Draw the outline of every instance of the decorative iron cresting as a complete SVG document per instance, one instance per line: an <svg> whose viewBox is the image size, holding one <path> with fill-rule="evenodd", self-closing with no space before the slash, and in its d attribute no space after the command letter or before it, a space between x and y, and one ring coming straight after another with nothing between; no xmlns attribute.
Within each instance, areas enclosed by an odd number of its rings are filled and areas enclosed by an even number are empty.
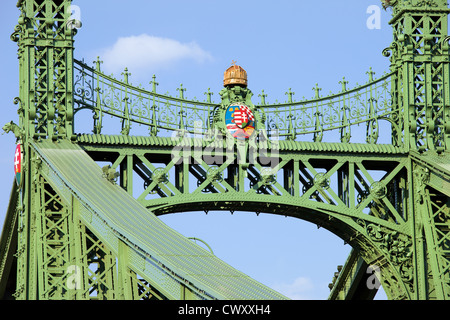
<svg viewBox="0 0 450 320"><path fill-rule="evenodd" d="M149 90L129 84L127 69L123 74L124 78L122 82L111 76L103 74L100 67L101 62L98 58L95 69L80 61L75 60L74 98L76 113L86 108L92 110L94 121L93 133L102 133L103 116L108 115L119 118L122 123L122 134L129 135L132 123L148 126L149 135L153 136L170 135L172 131L182 130L191 134L204 134L214 127L214 112L221 104L212 102L210 89L206 93L206 101L189 100L184 97L185 88L180 85L178 97L157 93L155 75L150 83L153 89ZM377 143L379 136L379 122L383 120L388 121L392 126L396 126L398 113L397 106L392 104L391 85L395 72L385 74L378 79L374 79L372 68L368 73L368 83L347 90L348 82L343 79L341 92L323 97L319 93L321 89L316 84L314 98L308 100L294 101L291 89L286 93L288 100L284 103L267 104L264 91L258 96L262 99L256 107L260 112L268 134L276 130L279 136L285 139L295 140L303 135L313 135L314 142L321 142L326 131L340 131L340 142L351 143L351 126L364 124L366 127L366 143ZM401 142L394 139L393 145L398 146Z"/></svg>

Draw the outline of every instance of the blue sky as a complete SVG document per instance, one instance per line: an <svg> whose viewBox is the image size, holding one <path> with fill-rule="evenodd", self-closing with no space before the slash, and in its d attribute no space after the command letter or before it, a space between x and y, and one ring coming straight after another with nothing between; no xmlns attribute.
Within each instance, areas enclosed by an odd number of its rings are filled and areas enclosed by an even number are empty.
<svg viewBox="0 0 450 320"><path fill-rule="evenodd" d="M74 0L73 4L79 7L82 26L75 38L75 57L91 65L98 55L104 62L102 68L108 74L113 73L118 78L126 66L131 73L130 82L148 88L153 74L157 76L158 92L175 95L181 82L186 89L185 97L204 99L203 93L209 88L215 93L213 100L218 102L224 72L234 60L248 72L249 87L255 94L252 102L259 103L258 94L264 89L269 103L286 101L285 93L290 87L296 93L294 99L313 98L313 88L318 82L323 94L340 91L339 82L345 75L349 88L367 81L367 72L371 66L378 77L389 70L389 61L380 52L391 44L392 30L388 24L390 12L381 11L380 29L368 29L367 22L371 15L367 10L372 4L381 7L379 0L311 1L285 0L272 1L262 0L189 0L127 0ZM161 217L165 222L183 234L205 240L213 249L215 254L233 266L256 279L294 299L327 299L329 291L328 286L338 265L344 263L351 248L330 232L298 219L247 213L211 212L178 214ZM0 96L1 106L0 127L12 120L18 122L17 110L13 100L19 93L17 45L9 39L19 16L15 0L3 0L0 5ZM3 223L14 175L13 166L15 139L12 134L0 135L0 221Z"/></svg>

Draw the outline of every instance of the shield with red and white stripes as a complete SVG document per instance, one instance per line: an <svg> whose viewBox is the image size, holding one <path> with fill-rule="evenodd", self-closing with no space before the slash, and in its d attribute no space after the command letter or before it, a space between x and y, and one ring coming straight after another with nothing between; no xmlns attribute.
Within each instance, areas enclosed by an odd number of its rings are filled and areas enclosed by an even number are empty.
<svg viewBox="0 0 450 320"><path fill-rule="evenodd" d="M234 123L240 128L244 128L250 123L248 122L254 121L254 117L252 112L251 111L248 107L244 105L240 105L238 111L237 109L234 113Z"/></svg>
<svg viewBox="0 0 450 320"><path fill-rule="evenodd" d="M251 109L247 106L243 104L232 104L226 109L225 118L225 123L229 132L235 137L239 139L247 139L251 136L254 131L255 127L255 118Z"/></svg>
<svg viewBox="0 0 450 320"><path fill-rule="evenodd" d="M22 152L22 148L20 143L18 144L17 144L14 157L14 170L17 184L20 186L21 185L21 181L22 163L22 156L23 158Z"/></svg>
<svg viewBox="0 0 450 320"><path fill-rule="evenodd" d="M241 109L238 109L240 110L234 112L234 121L236 125L240 128L245 128L247 125L249 120L249 116L247 112L245 110Z"/></svg>

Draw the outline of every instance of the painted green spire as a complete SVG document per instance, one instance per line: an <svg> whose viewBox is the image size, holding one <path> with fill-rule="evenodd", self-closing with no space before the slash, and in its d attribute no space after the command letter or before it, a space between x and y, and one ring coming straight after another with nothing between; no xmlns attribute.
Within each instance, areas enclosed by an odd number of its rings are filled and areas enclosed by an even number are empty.
<svg viewBox="0 0 450 320"><path fill-rule="evenodd" d="M80 23L73 23L71 5L71 0L52 1L48 0L34 1L22 1L17 2L17 6L21 11L19 20L11 39L18 43L18 52L20 67L20 90L19 103L20 126L24 129L26 137L37 138L48 138L52 139L69 138L73 137L73 38Z"/></svg>

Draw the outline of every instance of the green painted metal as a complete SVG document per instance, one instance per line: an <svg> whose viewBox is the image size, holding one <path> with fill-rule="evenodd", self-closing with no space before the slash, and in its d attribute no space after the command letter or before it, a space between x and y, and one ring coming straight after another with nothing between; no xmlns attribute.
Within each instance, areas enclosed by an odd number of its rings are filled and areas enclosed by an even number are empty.
<svg viewBox="0 0 450 320"><path fill-rule="evenodd" d="M449 93L448 89L449 69L448 18L449 9L446 1L392 1L393 18L390 22L394 31L394 42L383 52L388 56L392 53L390 58L392 70L397 70L396 82L393 86L400 112L398 121L404 126L403 142L409 149L422 151L433 150L439 152L448 151L449 139L448 121L450 115L448 107Z"/></svg>
<svg viewBox="0 0 450 320"><path fill-rule="evenodd" d="M255 109L251 99L253 94L249 89L238 87L240 93L236 94L230 89L225 89L220 92L222 106L240 100L252 106L256 115L261 120L257 122L259 130L266 130L269 135L276 130L279 137L294 140L299 136L313 134L315 142L321 142L325 132L337 130L348 138L343 138L338 142L350 142L351 127L360 124L367 124L367 141L373 144L377 142L379 137L378 123L383 121L395 124L392 115L399 111L391 105L392 101L389 90L395 71L384 75L379 79L374 80L374 73L370 70L367 83L350 90L344 87L341 92L323 97L319 96L319 88L314 88L316 94L313 99L294 102L293 98L294 92L287 92L289 98L285 103L267 104L264 93L259 105ZM219 105L211 102L211 91L206 92L207 97L206 101L189 100L181 97L183 90L178 89L181 96L175 97L156 93L155 87L150 91L129 84L101 73L101 61L97 60L95 69L80 61L75 60L74 100L75 104L74 114L86 109L92 110L94 122L92 131L97 134L102 133L103 119L108 114L120 119L125 135L132 133L132 124L148 126L150 136L171 135L171 132L180 130L191 135L206 135L211 130L220 128L222 122L216 120L221 109Z"/></svg>
<svg viewBox="0 0 450 320"><path fill-rule="evenodd" d="M106 179L102 170L79 146L68 141L53 142L47 140L32 144L41 162L41 174L61 198L61 202L72 203L72 212L76 206L80 222L86 226L112 251L113 255L119 257L119 272L121 262L125 269L129 268L140 274L153 288L157 288L165 297L173 299L182 299L181 293L185 290L191 291L193 296L205 299L285 299L284 297L229 266L214 255L168 227L141 205L122 188ZM118 282L125 285L123 281Z"/></svg>
<svg viewBox="0 0 450 320"><path fill-rule="evenodd" d="M364 300L373 299L379 289L378 284L377 275L373 269L362 259L356 250L352 250L344 266L338 266L332 281L329 285L330 291L329 300Z"/></svg>
<svg viewBox="0 0 450 320"><path fill-rule="evenodd" d="M342 269L345 274L336 279L330 298L374 297L364 286L364 266L378 266L381 283L389 299L450 299L450 100L449 37L447 33L449 8L445 0L383 0L383 6L392 12L393 43L382 52L390 61L390 71L376 79L372 70L368 70L368 83L349 89L344 77L339 93L321 96L318 84L313 88L314 98L295 101L292 89L286 91L287 102L269 104L263 91L259 103L253 103L253 92L244 85L227 85L219 93L221 101L214 104L210 90L205 93L205 101L188 100L181 85L177 97L158 93L155 76L150 90L130 85L128 69L123 72L123 81L102 74L100 58L92 68L73 58L73 40L76 30L68 27L70 0L22 0L17 3L21 14L12 39L18 43L21 87L17 101L20 124L8 123L3 130L13 131L24 150L23 185L19 188L17 204L11 203L7 219L18 218L4 229L1 244L8 254L1 255L1 290L18 299L162 299L229 298L221 290L221 274L207 277L202 266L216 264L233 273L208 251L202 249L201 259L171 258L146 244L157 240L150 238L159 234L169 239L173 250L198 250L195 244L163 226L154 215L188 211L212 210L247 211L295 217L309 221L336 234L353 247L352 255ZM249 138L235 139L226 125L228 114L234 105L245 105L256 129ZM244 277L251 284L244 291L233 281L225 283L239 298L282 297ZM92 111L92 134L74 132L74 123L85 114L84 109ZM127 219L119 211L104 209L120 198L134 208ZM102 135L106 114L117 121L117 135ZM111 163L103 171L88 160L86 153L94 160ZM145 125L149 131L145 137L134 134L136 125ZM353 134L361 124L365 127L365 135ZM141 224L146 218L155 222L151 225ZM15 279L15 293L9 289ZM100 191L98 199L89 198ZM11 263L16 266L15 274L10 267ZM80 162L90 170L79 168ZM97 184L105 188L92 189Z"/></svg>
<svg viewBox="0 0 450 320"><path fill-rule="evenodd" d="M14 254L16 254L17 242L17 232L18 224L17 226L18 217L16 208L19 200L18 187L17 183L13 181L9 204L0 240L0 297L4 297L4 299L10 299L14 298L7 293L15 290L15 280L13 276L9 277L10 273L15 274L14 267Z"/></svg>

